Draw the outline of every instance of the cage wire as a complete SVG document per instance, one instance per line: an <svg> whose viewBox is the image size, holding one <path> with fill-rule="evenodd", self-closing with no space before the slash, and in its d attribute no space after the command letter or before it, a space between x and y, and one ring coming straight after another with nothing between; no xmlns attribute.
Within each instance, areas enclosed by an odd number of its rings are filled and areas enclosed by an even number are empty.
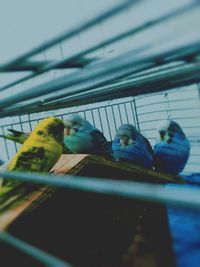
<svg viewBox="0 0 200 267"><path fill-rule="evenodd" d="M191 145L190 157L184 170L186 174L200 172L200 65L199 61L200 55L199 25L200 21L200 4L199 0L170 1L164 2L160 0L142 1L97 1L87 0L84 4L79 1L71 1L71 6L64 1L59 4L48 2L49 10L44 6L35 2L29 3L32 7L28 9L25 1L14 8L22 15L21 20L29 18L34 20L29 10L37 10L38 21L42 22L45 7L47 25L42 25L39 29L41 42L27 38L28 47L22 38L24 30L29 37L33 34L36 24L31 25L20 32L20 26L16 34L12 32L13 37L17 47L22 47L21 52L14 53L13 45L7 47L9 53L2 56L0 71L1 80L0 85L0 134L6 135L9 128L29 133L39 121L48 116L56 116L64 119L67 114L77 113L83 116L103 133L110 142L113 138L117 128L123 123L132 123L154 146L157 136L157 126L161 120L169 118L174 120L181 125L189 140ZM0 239L23 249L33 255L44 255L40 258L47 264L52 260L56 264L48 266L59 266L57 259L53 259L46 254L9 236L0 233ZM11 159L21 145L11 141L0 138L1 158L5 161ZM60 14L57 17L60 28L53 27L50 29L51 35L47 34L46 27L52 25L52 14ZM4 3L4 8L10 8L9 3ZM67 263L60 262L61 266L68 266Z"/></svg>
<svg viewBox="0 0 200 267"><path fill-rule="evenodd" d="M64 119L67 114L77 113L83 116L96 127L101 130L109 141L113 139L117 129L122 123L131 123L149 140L153 147L158 136L157 127L161 121L169 118L175 120L181 125L189 140L191 145L190 157L184 170L185 173L200 172L200 138L199 140L200 125L199 108L200 110L199 87L197 84L181 88L181 95L180 93L180 88L164 92L151 94L143 96L125 98L93 104L88 107L88 105L78 107L61 109L29 115L22 115L11 118L12 122L4 124L0 126L0 134L5 134L10 129L14 129L25 132L30 132L38 122L40 120L48 116L56 116ZM1 137L0 142L2 150L3 160L8 160L14 156L20 145L12 141L3 139Z"/></svg>

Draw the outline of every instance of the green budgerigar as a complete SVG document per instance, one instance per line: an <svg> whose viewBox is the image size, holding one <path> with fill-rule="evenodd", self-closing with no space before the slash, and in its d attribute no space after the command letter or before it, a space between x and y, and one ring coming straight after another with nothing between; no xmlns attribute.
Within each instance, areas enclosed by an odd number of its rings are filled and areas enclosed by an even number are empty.
<svg viewBox="0 0 200 267"><path fill-rule="evenodd" d="M62 151L63 135L64 130L64 126L63 121L59 119L54 117L49 117L45 119L38 123L38 124L23 144L17 153L8 165L7 170L10 171L17 171L38 172L48 172L53 166L57 161L61 155Z"/></svg>
<svg viewBox="0 0 200 267"><path fill-rule="evenodd" d="M9 133L2 135L4 134L0 134L0 138L1 137L5 139L11 140L17 143L22 144L28 139L31 133L26 133L18 130L12 129L8 129L8 131ZM63 142L62 145L62 153L65 154L70 154L72 153L64 144Z"/></svg>
<svg viewBox="0 0 200 267"><path fill-rule="evenodd" d="M62 153L62 149L64 126L62 120L54 117L49 117L39 122L35 128L12 159L7 166L7 171L33 172L43 173L47 173L59 159ZM5 180L3 184L6 185L15 184L15 182L10 180Z"/></svg>
<svg viewBox="0 0 200 267"><path fill-rule="evenodd" d="M8 171L31 172L44 173L48 173L50 170L58 160L62 153L62 148L64 129L64 125L63 121L55 117L49 117L39 122L23 144L16 154L7 165L6 170ZM10 179L8 180L5 179L0 190L0 211L2 205L9 196L9 193L12 198L14 194L20 195L23 190L27 191L26 186L21 187L24 183ZM8 191L7 196L1 195Z"/></svg>

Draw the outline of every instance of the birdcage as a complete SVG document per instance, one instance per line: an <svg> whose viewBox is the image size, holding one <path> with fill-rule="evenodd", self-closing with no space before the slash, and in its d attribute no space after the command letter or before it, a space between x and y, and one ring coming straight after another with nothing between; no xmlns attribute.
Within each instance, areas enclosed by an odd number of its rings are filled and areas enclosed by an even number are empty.
<svg viewBox="0 0 200 267"><path fill-rule="evenodd" d="M54 116L64 119L68 114L77 113L81 115L102 132L108 140L112 141L118 127L124 123L133 124L150 142L154 147L157 136L157 126L163 119L173 119L181 125L190 142L191 148L189 158L182 175L189 175L200 172L200 67L199 63L200 41L199 36L200 8L198 0L172 1L164 2L160 0L142 1L106 1L78 1L38 2L3 3L3 50L0 68L1 81L0 90L1 94L0 105L0 134L4 135L11 129L27 132L31 132L37 123L45 117ZM20 221L7 232L1 231L0 235L2 251L11 255L22 264L26 261L26 266L44 266L71 266L67 261L76 263L75 258L82 257L80 250L70 258L63 258L63 248L47 248L49 231L41 237L46 239L42 246L34 238L30 242L23 240L23 228L31 219L30 211L20 229ZM161 185L155 185L145 194L145 184L133 184L139 192L129 191L116 189L115 193L119 198L115 208L123 204L130 208L134 199L142 212L139 216L143 217L146 207L142 205L144 201L161 202L152 208L155 215L166 217L158 206L172 204L189 206L189 208L200 207L198 193L192 188L186 188L188 196L177 187L162 197L155 194ZM124 263L112 261L112 256L107 262L99 261L101 253L94 250L90 255L93 260L80 263L76 266L165 266L197 266L198 262L182 264L182 257L176 264L170 250L173 246L167 225L163 228L166 232L165 237L166 254L160 250L161 262L153 260L150 250L143 251L144 258L132 258L135 244L123 255ZM59 227L57 210L61 202L61 197L68 193L68 201L74 201L74 195L87 206L88 201L93 201L85 190L98 195L98 184L84 189L84 179L76 181L81 185L68 184L56 179L51 184L50 177L41 177L38 182L72 189L73 197L64 189L47 203L53 203L55 215L48 217L55 225L57 232ZM1 159L6 162L14 156L21 145L0 137ZM116 187L113 180L100 191L103 196L96 201L110 203L109 193L106 186ZM42 220L49 211L43 202L39 208L35 208L33 214ZM71 253L75 253L76 247L71 236L70 242L74 248ZM20 234L18 239L12 236L17 230ZM74 223L73 219L68 226L65 219L66 227L72 227ZM80 198L76 190L84 190ZM83 247L87 239L84 235L85 241L79 241ZM154 223L148 215L146 221ZM22 180L31 175L21 175ZM91 176L98 176L94 169ZM141 241L136 232L135 240ZM75 217L79 221L84 214ZM69 214L74 218L68 204ZM53 189L49 189L48 194L53 194ZM1 173L5 177L12 177L5 173ZM199 250L198 243L193 251ZM16 175L15 179L20 179L20 174ZM92 170L88 167L86 175ZM35 174L30 180L37 179ZM63 241L59 246L66 246ZM122 252L117 249L114 254ZM153 229L155 235L157 225ZM10 19L5 15L7 11ZM158 244L163 243L157 239ZM99 168L107 168L103 165ZM124 180L124 186L128 186ZM53 233L55 240L59 242ZM197 219L199 214L197 209Z"/></svg>

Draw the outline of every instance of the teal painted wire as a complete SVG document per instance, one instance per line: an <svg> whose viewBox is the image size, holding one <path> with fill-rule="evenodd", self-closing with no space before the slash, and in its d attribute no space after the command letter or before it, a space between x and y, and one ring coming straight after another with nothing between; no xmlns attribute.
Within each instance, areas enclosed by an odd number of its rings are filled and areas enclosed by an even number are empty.
<svg viewBox="0 0 200 267"><path fill-rule="evenodd" d="M33 246L11 235L5 232L0 232L0 240L18 249L36 259L47 266L52 267L72 267L72 265L65 262Z"/></svg>
<svg viewBox="0 0 200 267"><path fill-rule="evenodd" d="M94 87L99 86L105 83L132 73L141 71L148 68L155 66L160 59L166 63L170 62L168 58L174 56L173 60L182 60L188 55L195 50L199 52L200 48L200 42L195 43L191 44L192 48L188 48L188 45L177 48L171 50L166 52L160 53L149 54L149 56L141 56L133 58L133 51L127 52L112 59L103 60L99 62L85 68L84 71L77 71L72 74L57 79L53 81L48 82L41 85L32 87L22 92L2 98L0 101L0 109L7 108L12 105L32 98L42 96L53 92L58 91L66 87L68 94L73 94L91 89L91 91ZM173 54L178 52L176 50L183 50L186 49L183 53L176 55ZM200 66L196 63L197 67ZM19 110L21 108L20 104ZM22 108L24 108L23 104ZM80 86L81 88L77 87Z"/></svg>
<svg viewBox="0 0 200 267"><path fill-rule="evenodd" d="M14 86L31 78L33 78L45 72L62 65L75 60L75 61L86 54L90 53L103 47L110 44L114 43L131 35L133 35L142 31L159 23L172 18L185 12L187 12L191 9L196 8L199 3L198 1L194 1L193 3L182 7L161 17L146 22L140 26L132 29L128 31L111 38L96 45L80 52L74 55L51 64L46 65L42 68L38 69L38 71L34 73L32 73L26 76L8 84L2 87L0 87L0 91L2 91L10 87ZM2 65L0 65L0 71L5 69L9 69L11 67L15 67L16 63L25 60L28 57L30 57L31 53L31 51L6 64ZM32 53L37 54L39 50L35 49L32 52ZM39 49L44 48L42 45ZM50 47L46 47L45 49L49 48ZM132 1L133 5L134 1ZM134 2L137 3L137 1ZM48 42L51 43L51 41Z"/></svg>
<svg viewBox="0 0 200 267"><path fill-rule="evenodd" d="M52 39L29 51L5 64L1 66L0 65L0 69L8 68L10 66L16 65L30 57L41 52L46 50L46 49L50 48L55 45L76 35L88 29L93 27L100 22L110 18L115 15L126 9L132 5L138 2L139 1L127 0L126 0L108 10L97 16L89 20L84 23L82 23L76 27L71 30L66 32L63 34Z"/></svg>
<svg viewBox="0 0 200 267"><path fill-rule="evenodd" d="M159 203L165 204L169 204L179 206L186 206L200 209L200 189L193 187L189 187L182 185L176 185L171 187L167 187L164 185L144 183L142 182L135 182L124 180L118 180L90 177L81 177L70 175L61 176L51 175L41 175L30 173L6 172L0 172L0 176L1 176L7 179L22 180L22 181L38 183L58 187L62 187L68 189L80 190L83 191L114 196L118 196L132 199L136 199Z"/></svg>

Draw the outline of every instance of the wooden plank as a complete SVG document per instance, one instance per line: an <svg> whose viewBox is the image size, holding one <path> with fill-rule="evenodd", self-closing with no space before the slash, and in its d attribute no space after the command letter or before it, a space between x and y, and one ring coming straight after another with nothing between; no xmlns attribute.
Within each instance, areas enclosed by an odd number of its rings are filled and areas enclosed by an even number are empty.
<svg viewBox="0 0 200 267"><path fill-rule="evenodd" d="M4 212L0 215L0 230L4 230L8 228L10 224L16 220L20 215L38 205L43 201L51 196L53 192L54 192L58 189L46 186L43 186L34 191L30 194L30 191L29 194L23 199L25 200L18 200L18 196L17 194L12 197L7 201L6 202L7 205L10 200L11 203L15 202L15 198L17 203L13 205L13 209L12 207ZM74 168L76 168L77 164L79 167L79 164L82 160L88 156L89 155L82 155L69 154L65 155L62 155L58 161L51 170L50 172L55 174L58 175L62 175L75 172Z"/></svg>
<svg viewBox="0 0 200 267"><path fill-rule="evenodd" d="M84 175L98 177L111 177L115 179L127 179L135 181L142 181L162 183L185 183L182 177L164 173L160 173L153 170L147 169L137 166L133 164L106 159L102 157L91 155L83 154L79 154L71 155L63 154L57 163L52 169L51 172L55 174L62 175L67 174L72 172L79 173L79 175Z"/></svg>
<svg viewBox="0 0 200 267"><path fill-rule="evenodd" d="M39 201L40 198L49 191L49 189L48 187L44 187L39 190L40 191L35 191L28 197L22 202L18 204L15 208L11 209L4 213L0 215L0 231L6 230L6 229L17 217L21 215L22 211L23 212L32 205L35 201Z"/></svg>
<svg viewBox="0 0 200 267"><path fill-rule="evenodd" d="M84 159L89 156L86 154L65 154L61 156L59 160L54 166L51 170L50 172L55 174L58 175L63 175L68 173L77 165Z"/></svg>
<svg viewBox="0 0 200 267"><path fill-rule="evenodd" d="M42 187L30 194L22 201L12 208L0 216L0 230L6 230L22 239L55 255L80 266L88 266L103 267L108 266L133 267L173 267L175 266L167 221L167 215L165 206L137 200L126 199L83 192L76 190L68 190L49 187ZM62 155L50 172L59 175L70 174L87 176L106 177L114 179L126 179L136 181L143 181L163 183L175 182L180 184L184 181L179 177L160 173L135 166L131 164L118 162L100 157L91 155Z"/></svg>
<svg viewBox="0 0 200 267"><path fill-rule="evenodd" d="M115 176L115 171L116 173L116 179L118 176L117 172L118 173L120 172L126 174L124 173L131 174L128 176L130 176L129 180L138 181L154 182L161 183L176 183L183 184L185 183L184 179L180 176L172 175L172 174L156 172L156 171L149 169L143 168L139 166L130 163L114 161L115 160L109 160L101 157L88 155L88 164L90 163L97 167L97 166L101 166L105 168L108 167L112 169ZM128 179L128 177L125 178ZM98 171L97 174L98 176Z"/></svg>
<svg viewBox="0 0 200 267"><path fill-rule="evenodd" d="M180 177L158 173L154 171L145 169L135 166L132 164L123 163L110 160L100 157L91 155L83 154L63 154L50 172L59 175L69 174L80 175L110 177L117 179L122 178L126 179L144 181L165 183L170 182L182 183L183 181ZM57 190L49 187L44 187L40 190L37 190L30 195L30 191L28 196L24 200L19 202L14 208L10 209L2 214L1 213L0 220L0 230L4 229L21 214L33 205L39 204L42 199L50 197L52 192ZM7 201L15 201L11 198Z"/></svg>

